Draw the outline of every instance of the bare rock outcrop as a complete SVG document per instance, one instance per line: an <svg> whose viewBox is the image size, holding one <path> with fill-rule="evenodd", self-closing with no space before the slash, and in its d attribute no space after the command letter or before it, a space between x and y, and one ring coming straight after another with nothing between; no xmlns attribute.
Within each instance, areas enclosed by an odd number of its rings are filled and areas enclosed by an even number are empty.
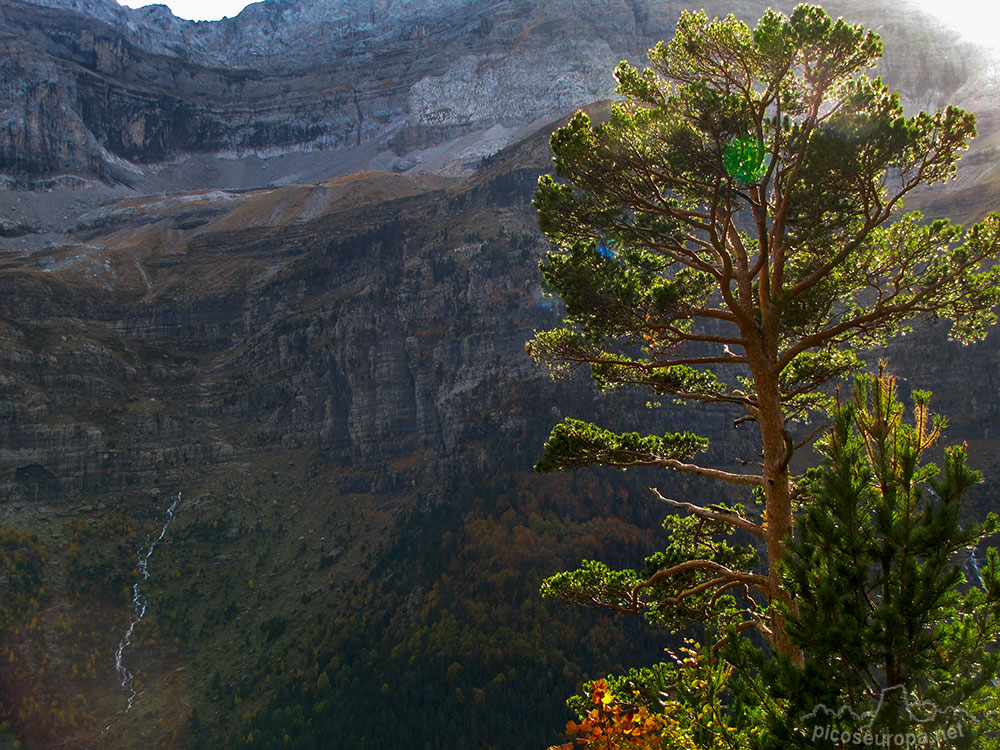
<svg viewBox="0 0 1000 750"><path fill-rule="evenodd" d="M110 0L1 0L0 33L6 50L0 69L0 171L9 187L46 187L58 175L132 185L145 190L164 190L162 173L184 172L183 161L191 156L230 161L251 154L266 160L259 165L244 165L238 180L228 170L194 169L175 188L252 186L285 181L317 181L362 168L447 170L458 160L468 166L525 133L517 130L540 117L556 118L582 105L613 96L612 66L622 58L642 63L647 47L670 36L684 4L675 0L508 0L491 4L475 0L272 0L251 5L235 18L198 23L175 18L164 5L129 10ZM884 73L914 104L937 106L981 74L982 61L938 30L928 31L907 8L843 0L829 9L880 29L889 47ZM709 11L758 18L762 3L709 3ZM308 173L301 160L276 161L273 156L302 153L335 154ZM478 133L453 153L431 159L426 150ZM485 135L498 125L506 129L504 139ZM198 184L193 175L215 182Z"/></svg>

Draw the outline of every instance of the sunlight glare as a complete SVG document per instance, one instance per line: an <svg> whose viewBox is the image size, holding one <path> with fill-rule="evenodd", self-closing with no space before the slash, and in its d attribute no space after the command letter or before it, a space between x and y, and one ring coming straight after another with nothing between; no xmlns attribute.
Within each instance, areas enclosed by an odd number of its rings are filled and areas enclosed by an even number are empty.
<svg viewBox="0 0 1000 750"><path fill-rule="evenodd" d="M1000 57L1000 4L995 0L910 0L923 10L939 18L947 25L955 29L966 39L991 50L994 56Z"/></svg>

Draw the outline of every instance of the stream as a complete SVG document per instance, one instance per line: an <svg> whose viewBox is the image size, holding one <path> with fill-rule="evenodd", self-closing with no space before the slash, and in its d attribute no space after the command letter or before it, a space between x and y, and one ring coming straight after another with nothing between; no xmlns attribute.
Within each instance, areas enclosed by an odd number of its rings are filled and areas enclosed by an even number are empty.
<svg viewBox="0 0 1000 750"><path fill-rule="evenodd" d="M133 599L133 614L128 627L121 640L115 655L115 667L117 676L122 688L129 692L127 705L124 712L128 712L132 707L137 694L134 685L134 675L124 664L125 651L129 647L135 629L146 613L147 603L141 592L140 583L150 578L148 566L149 560L153 553L155 547L164 537L168 528L175 516L175 511L181 499L181 493L178 493L167 510L165 519L158 535L146 548L138 550L138 561L136 566L140 580L135 582L132 587Z"/></svg>

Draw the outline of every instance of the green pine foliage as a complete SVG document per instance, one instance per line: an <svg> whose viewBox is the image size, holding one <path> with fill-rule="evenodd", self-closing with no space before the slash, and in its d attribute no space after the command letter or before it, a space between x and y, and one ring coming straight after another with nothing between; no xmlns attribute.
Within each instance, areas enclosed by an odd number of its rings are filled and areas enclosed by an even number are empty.
<svg viewBox="0 0 1000 750"><path fill-rule="evenodd" d="M913 391L912 419L907 420L891 376L857 377L853 396L833 409L833 426L818 444L821 462L801 480L795 539L788 545L781 569L783 586L790 596L783 605L790 642L803 653L802 664L739 635L742 603L734 596L704 595L709 577L663 576L672 585L701 589L696 596L680 597L656 574L693 557L714 558L730 567L752 564L752 551L724 544L731 531L723 524L709 525L692 516L668 516L671 543L664 552L647 557L645 571L615 571L597 561L585 561L580 570L557 574L543 582L543 595L582 605L644 615L651 625L677 631L698 621L710 624L705 633L714 647L697 647L687 657L608 677L567 702L580 719L587 715L592 687L606 684L620 706L643 707L665 733L671 719L698 730L696 748L834 748L862 744L868 734L883 746L912 735L918 747L996 748L1000 661L1000 555L988 544L1000 528L996 515L976 523L963 512L967 492L983 478L968 466L965 446L944 448L940 467L930 460L946 422L930 412L928 392ZM970 554L979 551L986 560L968 577ZM832 738L827 728L851 734L850 742ZM744 513L740 507L712 506L726 512Z"/></svg>
<svg viewBox="0 0 1000 750"><path fill-rule="evenodd" d="M576 419L566 419L554 429L545 447L545 456L536 465L536 470L544 472L559 468L600 464L622 467L645 465L664 465L672 462L688 460L698 452L707 449L708 440L689 433L666 434L662 437L652 436L643 437L638 433L617 434Z"/></svg>
<svg viewBox="0 0 1000 750"><path fill-rule="evenodd" d="M657 497L686 516L668 518L669 546L639 570L617 569L594 559L545 580L543 595L586 606L636 614L673 631L698 624L734 671L723 688L737 747L815 747L829 740L808 734L801 716L822 703L857 711L859 728L904 729L914 707L952 711L933 720L944 726L963 705L994 705L1000 561L991 550L977 586L965 581L959 559L996 530L996 519L967 524L960 513L967 488L979 481L960 447L947 450L940 470L922 457L938 438L944 422L930 418L927 393L915 392L916 421L906 425L890 379L861 380L852 405L837 406L829 386L861 369L859 350L880 347L922 321L950 321L950 338L964 344L984 338L1000 301L1000 214L992 213L969 228L904 210L904 200L917 187L948 182L976 129L974 115L951 106L906 117L899 96L869 72L883 52L878 35L804 4L787 16L768 9L753 30L732 16L712 20L703 12L682 12L674 39L650 50L648 70L621 63L615 73L621 98L602 124L580 112L552 136L554 174L540 178L534 204L552 248L540 266L546 285L566 303L563 327L536 334L527 351L556 378L587 366L600 389L647 387L654 398L730 407L735 424L755 423L759 451L708 466L707 443L688 433L647 436L615 432L569 417L554 427L538 470L551 471L589 465L654 466L752 488L752 503L727 506ZM600 695L597 714L571 726L580 743L597 748L607 732L632 733L625 694L609 695L603 682L575 704L580 711ZM823 468L795 477L791 458L810 439L795 441L791 426L819 412L832 412L838 425L821 446ZM669 726L666 701L642 727ZM767 647L760 651L743 631L757 632Z"/></svg>
<svg viewBox="0 0 1000 750"><path fill-rule="evenodd" d="M913 731L917 724L928 734L962 720L970 738L978 724L957 709L993 682L1000 664L1000 655L995 648L1000 632L1000 558L994 548L987 549L979 580L968 581L964 572L970 553L975 554L999 529L993 513L980 523L963 518L963 502L969 489L983 478L968 467L965 446L947 447L941 467L924 459L938 438L944 421L929 414L927 392L913 392L913 423L906 423L893 378L858 377L853 397L834 412L834 427L819 445L824 464L809 473L802 486L804 509L786 559L786 585L796 605L788 614L788 635L806 652L812 682L824 682L823 701L835 707L849 706L859 717L881 704L877 717L860 719L857 724L895 733ZM806 709L808 691L799 690L797 705Z"/></svg>
<svg viewBox="0 0 1000 750"><path fill-rule="evenodd" d="M718 628L725 622L738 627L742 614L733 596L719 590L719 576L735 570L753 567L757 556L751 547L729 544L733 530L725 523L690 516L670 515L662 523L669 536L669 543L664 550L647 556L643 570L612 570L602 562L585 559L579 569L555 574L544 581L541 588L542 596L591 608L606 609L629 614L642 614L650 624L675 632L680 632L696 623L711 622ZM744 513L743 507L727 508L721 505L714 507L736 514ZM738 590L749 584L740 583Z"/></svg>
<svg viewBox="0 0 1000 750"><path fill-rule="evenodd" d="M788 598L776 569L792 529L795 483L789 465L798 446L789 427L830 406L828 386L860 369L858 350L877 347L910 330L918 320L949 320L951 338L966 343L985 337L1000 299L1000 214L992 213L967 230L945 219L928 221L918 212L904 212L903 201L916 187L948 182L976 129L974 115L953 106L906 117L899 96L869 72L883 52L879 35L830 16L819 6L800 5L788 16L768 10L752 29L733 16L712 20L703 12L682 12L674 38L651 49L645 71L622 62L615 71L620 99L602 124L581 111L551 137L554 173L540 178L534 204L552 248L541 264L544 283L565 302L564 326L535 335L527 350L557 378L585 365L602 391L624 386L650 389L653 407L672 400L731 407L736 422L756 424L759 454L729 457L729 467L694 462L707 445L688 433L650 437L616 433L570 418L555 426L538 470L549 471L594 464L615 466L652 465L762 489L766 520L729 514L731 525L758 537L766 551L767 575L751 580L746 569L718 575L720 587L748 583L759 606ZM789 650L781 613L773 609L771 622L760 629L775 646ZM701 507L678 504L703 519L720 520ZM736 459L756 469L733 471Z"/></svg>

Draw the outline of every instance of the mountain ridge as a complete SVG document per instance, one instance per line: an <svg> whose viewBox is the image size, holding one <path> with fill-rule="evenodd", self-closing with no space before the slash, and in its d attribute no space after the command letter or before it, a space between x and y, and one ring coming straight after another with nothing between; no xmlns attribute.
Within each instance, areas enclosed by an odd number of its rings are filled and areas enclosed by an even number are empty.
<svg viewBox="0 0 1000 750"><path fill-rule="evenodd" d="M623 57L642 65L646 48L670 35L683 4L676 0L587 0L583 2L516 0L486 4L473 0L353 3L312 0L273 0L249 6L236 18L210 22L177 20L163 5L128 10L109 0L1 0L0 31L10 50L0 69L0 107L8 126L0 132L0 172L10 190L86 185L95 180L143 192L259 186L284 182L316 182L359 169L439 171L468 174L479 159L525 135L529 126L613 95L612 69ZM902 9L844 0L832 8L861 23L876 18L886 34L885 74L913 106L936 106L964 90L970 100L987 95L988 65L946 33L921 31ZM751 19L758 13L753 2L713 5Z"/></svg>

